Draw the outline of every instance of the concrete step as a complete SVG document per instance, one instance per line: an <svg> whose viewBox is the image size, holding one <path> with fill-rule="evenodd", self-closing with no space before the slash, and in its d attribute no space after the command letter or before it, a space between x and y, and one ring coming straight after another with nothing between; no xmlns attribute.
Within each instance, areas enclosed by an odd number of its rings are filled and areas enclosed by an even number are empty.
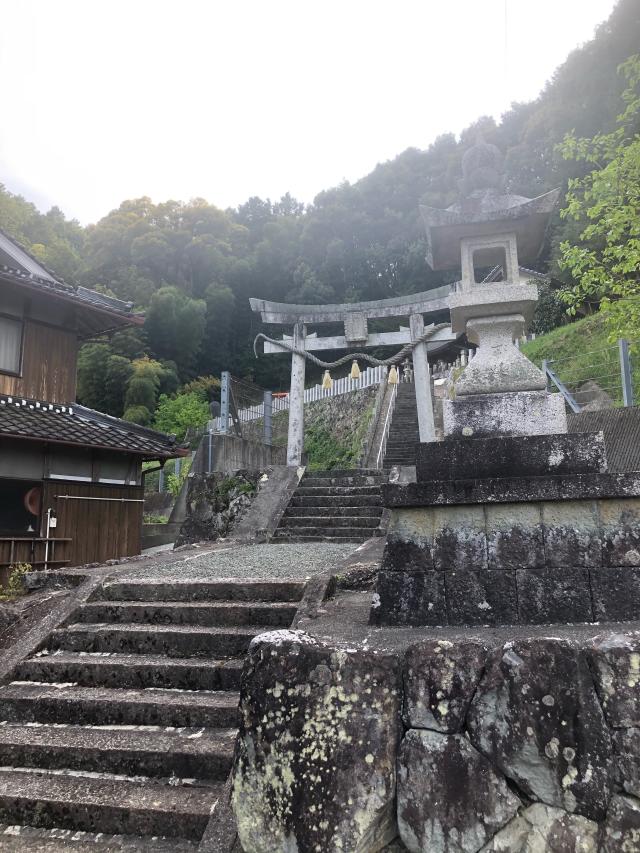
<svg viewBox="0 0 640 853"><path fill-rule="evenodd" d="M316 478L337 477L368 476L379 476L384 475L388 476L388 472L383 469L371 468L353 468L349 469L329 469L321 471L312 471L304 475Z"/></svg>
<svg viewBox="0 0 640 853"><path fill-rule="evenodd" d="M319 528L329 527L340 528L376 528L379 523L379 517L371 516L313 516L305 515L301 516L287 515L281 519L279 528L291 528L307 526L313 526Z"/></svg>
<svg viewBox="0 0 640 853"><path fill-rule="evenodd" d="M64 652L59 651L52 654L39 654L18 665L13 676L15 680L54 683L73 683L89 687L134 688L157 688L189 690L239 691L243 664L242 659L228 660L206 660L190 658L171 658L160 655L117 654Z"/></svg>
<svg viewBox="0 0 640 853"><path fill-rule="evenodd" d="M390 434L416 431L419 426L417 417L412 418L394 418L391 426L389 430Z"/></svg>
<svg viewBox="0 0 640 853"><path fill-rule="evenodd" d="M43 827L63 827L92 832L121 833L149 836L183 837L196 842L200 839L207 825L212 805L221 794L222 789L148 785L126 780L46 773L11 771L0 771L0 818L3 822Z"/></svg>
<svg viewBox="0 0 640 853"><path fill-rule="evenodd" d="M385 450L385 456L391 451L397 451L416 452L415 446L418 442L418 438L415 441L407 439L405 440L400 440L392 442L388 441Z"/></svg>
<svg viewBox="0 0 640 853"><path fill-rule="evenodd" d="M328 537L334 539L345 537L347 538L358 537L361 541L380 534L378 525L374 527L324 527L308 525L300 525L294 527L278 528L276 532L280 537L285 538L293 536L302 536L306 537L310 536L323 538Z"/></svg>
<svg viewBox="0 0 640 853"><path fill-rule="evenodd" d="M264 632L264 626L210 627L187 625L160 626L133 623L99 624L88 624L78 623L54 630L50 639L50 650L59 649L78 652L110 652L130 654L158 654L173 657L236 656L246 651L252 638L258 634Z"/></svg>
<svg viewBox="0 0 640 853"><path fill-rule="evenodd" d="M319 516L344 517L367 517L378 519L382 514L383 510L382 506L327 506L323 507L309 506L295 506L289 505L283 514L283 518L291 517L310 516L321 517Z"/></svg>
<svg viewBox="0 0 640 853"><path fill-rule="evenodd" d="M5 767L79 771L149 777L224 781L231 769L237 729L157 729L106 727L97 728L77 725L61 726L44 725L40 726L13 724L0 725L0 766Z"/></svg>
<svg viewBox="0 0 640 853"><path fill-rule="evenodd" d="M327 542L337 544L360 544L367 540L367 536L341 536L319 535L300 535L296 532L292 532L292 535L284 535L277 530L270 542L274 544L299 543L304 543Z"/></svg>
<svg viewBox="0 0 640 853"><path fill-rule="evenodd" d="M238 693L154 689L92 688L69 684L41 684L29 682L13 682L0 687L0 717L9 722L27 723L31 722L88 725L122 725L224 728L239 726Z"/></svg>
<svg viewBox="0 0 640 853"><path fill-rule="evenodd" d="M300 506L305 507L320 506L324 507L343 506L349 507L372 506L382 506L381 496L378 491L378 494L324 496L312 495L302 495L294 494L290 502L289 506Z"/></svg>
<svg viewBox="0 0 640 853"><path fill-rule="evenodd" d="M168 581L145 579L141 580L115 581L104 585L92 596L92 600L162 602L213 601L254 601L295 602L300 600L304 591L305 581L301 580L269 581L251 579L207 581L184 581L174 580Z"/></svg>
<svg viewBox="0 0 640 853"><path fill-rule="evenodd" d="M391 445L398 444L414 444L419 442L419 431L417 426L412 426L411 428L395 431L391 430L386 443Z"/></svg>
<svg viewBox="0 0 640 853"><path fill-rule="evenodd" d="M290 626L296 611L296 604L273 602L144 602L102 601L83 604L72 616L73 622L92 623L133 623L214 626L225 626L252 625L286 627Z"/></svg>
<svg viewBox="0 0 640 853"><path fill-rule="evenodd" d="M378 486L388 481L388 475L375 475L347 477L316 477L315 475L309 476L305 475L301 480L300 485L306 487L328 486L335 487L368 486Z"/></svg>
<svg viewBox="0 0 640 853"><path fill-rule="evenodd" d="M30 826L0 824L0 853L197 853L198 844L184 839L173 838L143 837L119 834L91 833L71 829L51 828L37 828Z"/></svg>
<svg viewBox="0 0 640 853"><path fill-rule="evenodd" d="M356 486L342 487L338 486L334 487L330 486L309 486L299 485L294 494L302 496L325 496L329 497L340 496L357 496L376 495L380 493L380 488L378 485L372 486Z"/></svg>

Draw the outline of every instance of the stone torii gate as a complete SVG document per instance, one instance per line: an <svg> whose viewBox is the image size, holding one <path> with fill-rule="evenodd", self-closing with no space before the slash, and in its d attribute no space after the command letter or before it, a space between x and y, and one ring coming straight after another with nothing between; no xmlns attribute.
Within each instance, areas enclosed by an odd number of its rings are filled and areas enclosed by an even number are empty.
<svg viewBox="0 0 640 853"><path fill-rule="evenodd" d="M434 290L385 300L340 304L314 305L298 305L272 302L254 298L250 299L251 309L260 314L265 324L293 325L293 336L283 336L282 341L265 338L264 351L266 355L296 350L292 355L287 456L287 465L300 466L302 457L304 426L305 352L342 349L358 349L415 343L412 353L420 442L435 441L435 436L428 352L439 349L456 338L449 327L436 329L427 341L420 340L425 334L424 314L448 314L449 306L448 298L454 288L448 285ZM374 333L368 330L368 320L376 318L409 317L409 327L400 327L398 331ZM320 337L315 333L307 334L307 326L338 322L344 324L344 335Z"/></svg>

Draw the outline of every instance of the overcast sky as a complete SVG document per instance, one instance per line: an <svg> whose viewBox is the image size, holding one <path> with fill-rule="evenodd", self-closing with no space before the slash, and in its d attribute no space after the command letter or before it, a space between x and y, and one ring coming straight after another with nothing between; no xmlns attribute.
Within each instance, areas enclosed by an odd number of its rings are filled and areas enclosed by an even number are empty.
<svg viewBox="0 0 640 853"><path fill-rule="evenodd" d="M288 191L304 202L345 179L354 181L410 146L425 148L442 132L459 132L481 114L501 115L512 102L533 99L572 49L590 38L614 6L616 0L321 0L3 0L0 36L1 111L0 132L0 182L46 209L55 204L84 223L94 222L125 199L149 194L155 201L200 196L221 207L235 206L253 195L276 199Z"/></svg>

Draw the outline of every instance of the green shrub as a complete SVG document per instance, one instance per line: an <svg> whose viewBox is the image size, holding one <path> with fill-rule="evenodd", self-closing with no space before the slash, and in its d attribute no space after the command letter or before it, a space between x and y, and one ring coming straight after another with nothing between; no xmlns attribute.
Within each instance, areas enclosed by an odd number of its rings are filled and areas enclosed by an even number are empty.
<svg viewBox="0 0 640 853"><path fill-rule="evenodd" d="M0 586L0 600L10 600L25 594L26 592L23 581L24 575L32 570L32 565L28 563L18 563L10 566L10 574L6 586Z"/></svg>
<svg viewBox="0 0 640 853"><path fill-rule="evenodd" d="M178 497L184 483L187 478L192 462L191 458L183 458L179 474L171 473L167 475L166 479L167 489L174 497Z"/></svg>

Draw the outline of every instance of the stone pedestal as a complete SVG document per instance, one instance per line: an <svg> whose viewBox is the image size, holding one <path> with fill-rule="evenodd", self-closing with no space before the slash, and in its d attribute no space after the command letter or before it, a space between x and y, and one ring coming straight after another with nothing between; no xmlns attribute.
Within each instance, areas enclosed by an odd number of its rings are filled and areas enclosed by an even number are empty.
<svg viewBox="0 0 640 853"><path fill-rule="evenodd" d="M479 344L475 355L455 384L457 399L466 395L508 393L546 389L546 378L543 372L521 353L513 344L513 339L520 337L524 328L524 317L518 313L492 318L478 318L467 321L467 336L471 342Z"/></svg>
<svg viewBox="0 0 640 853"><path fill-rule="evenodd" d="M471 395L443 401L443 421L445 438L477 437L556 434L568 432L565 403L561 394L550 394L545 391L522 391L517 393L499 393ZM468 370L479 357L475 357L470 364Z"/></svg>
<svg viewBox="0 0 640 853"><path fill-rule="evenodd" d="M478 347L474 356L454 384L455 399L445 401L443 408L445 437L540 435L567 432L567 425L564 401L561 395L547 393L545 374L520 352L514 343L522 334L538 299L535 285L519 285L511 283L476 285L463 278L463 290L450 297L452 328L467 335L468 339Z"/></svg>
<svg viewBox="0 0 640 853"><path fill-rule="evenodd" d="M392 509L388 536L371 613L373 625L491 625L613 621L629 621L640 617L640 474L608 474L602 434L558 435L454 439L420 447L417 468L418 483L383 486L383 502Z"/></svg>

